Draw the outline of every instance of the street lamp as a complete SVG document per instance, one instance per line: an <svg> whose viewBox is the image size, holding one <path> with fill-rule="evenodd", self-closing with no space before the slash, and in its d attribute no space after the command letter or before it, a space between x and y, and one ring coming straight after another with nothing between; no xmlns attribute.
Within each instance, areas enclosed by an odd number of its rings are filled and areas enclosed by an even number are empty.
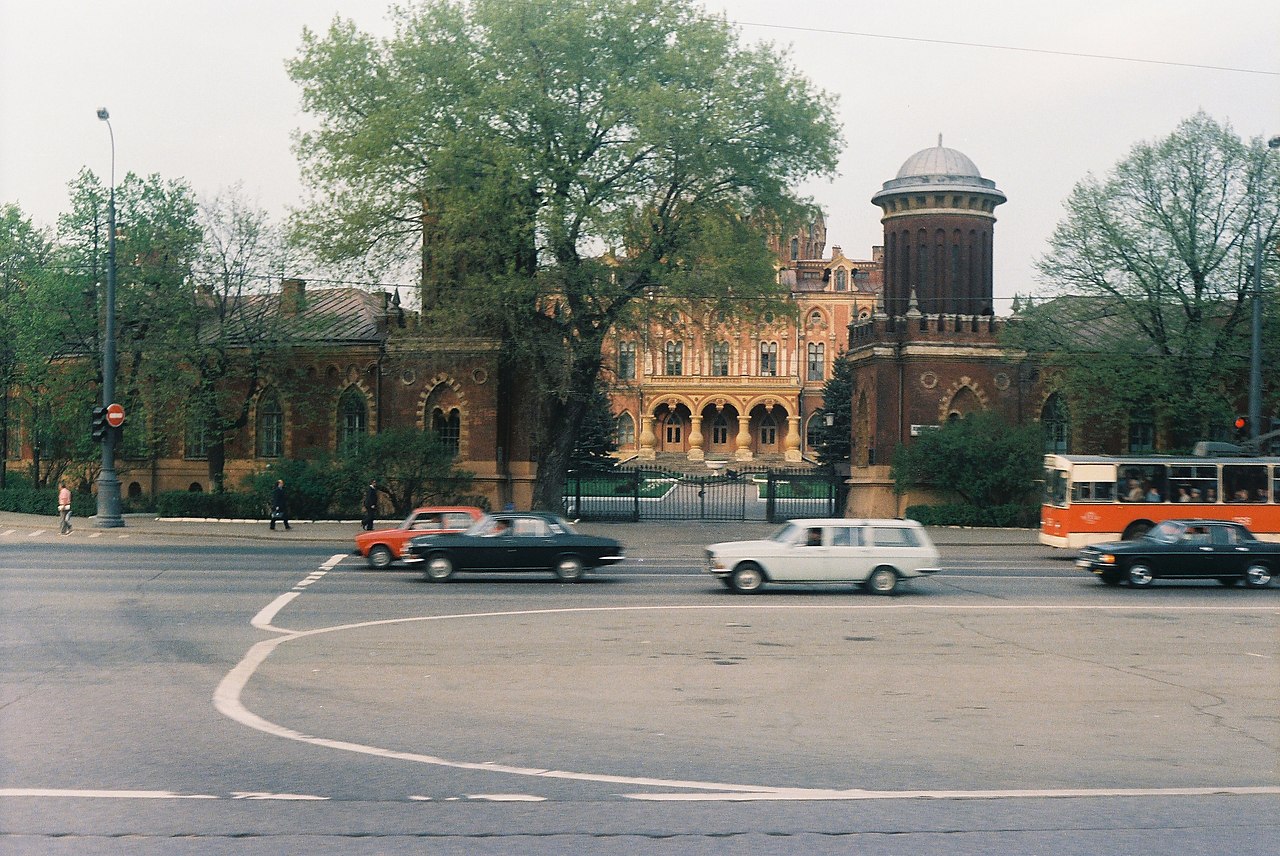
<svg viewBox="0 0 1280 856"><path fill-rule="evenodd" d="M104 107L97 110L97 117L108 125L111 143L111 178L108 212L108 254L104 338L102 348L103 373L102 404L104 408L114 403L116 366L115 327L116 255L116 213L114 193L115 153L114 135L108 110ZM109 429L103 434L101 467L98 483L96 524L99 528L118 528L125 525L121 513L120 487L115 470L115 446L117 431Z"/></svg>
<svg viewBox="0 0 1280 856"><path fill-rule="evenodd" d="M1255 219L1255 245L1253 271L1251 351L1251 364L1249 394L1249 421L1250 439L1256 440L1263 432L1261 414L1261 351L1262 323L1262 263L1263 259L1262 238L1262 198L1260 187L1258 193L1258 208ZM1267 144L1269 149L1280 149L1280 134L1269 139ZM1259 169L1259 182L1263 170Z"/></svg>

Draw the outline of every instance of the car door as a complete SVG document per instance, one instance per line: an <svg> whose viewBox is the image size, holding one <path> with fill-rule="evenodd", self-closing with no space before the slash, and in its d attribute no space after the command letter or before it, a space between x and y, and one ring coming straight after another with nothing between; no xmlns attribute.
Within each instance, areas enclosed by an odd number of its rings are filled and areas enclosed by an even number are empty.
<svg viewBox="0 0 1280 856"><path fill-rule="evenodd" d="M1168 577L1190 577L1210 574L1214 564L1214 548L1212 544L1208 526L1199 524L1186 527L1178 539L1174 542L1165 546L1164 550L1153 558L1154 569L1158 575Z"/></svg>
<svg viewBox="0 0 1280 856"><path fill-rule="evenodd" d="M1240 536L1240 531L1234 526L1225 524L1209 525L1212 548L1212 573L1228 576L1243 575L1249 564L1251 553L1250 547Z"/></svg>
<svg viewBox="0 0 1280 856"><path fill-rule="evenodd" d="M508 546L505 566L512 569L541 569L553 567L558 548L547 521L535 517L514 519Z"/></svg>
<svg viewBox="0 0 1280 856"><path fill-rule="evenodd" d="M868 559L868 551L864 541L864 532L862 527L853 525L837 525L830 527L830 552L827 561L828 568L827 579L838 581L862 582L869 576L871 569Z"/></svg>
<svg viewBox="0 0 1280 856"><path fill-rule="evenodd" d="M823 527L815 524L796 526L795 536L786 542L772 542L768 556L761 557L770 578L780 582L799 582L823 579L823 572L819 565L826 557L826 549L823 543Z"/></svg>

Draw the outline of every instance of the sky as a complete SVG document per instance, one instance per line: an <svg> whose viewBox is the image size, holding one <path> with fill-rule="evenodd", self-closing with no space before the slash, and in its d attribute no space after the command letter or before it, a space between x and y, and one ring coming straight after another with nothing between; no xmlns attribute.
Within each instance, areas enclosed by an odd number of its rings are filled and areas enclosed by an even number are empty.
<svg viewBox="0 0 1280 856"><path fill-rule="evenodd" d="M869 200L912 154L938 143L965 153L1009 198L995 213L995 288L998 314L1005 314L1012 296L1038 290L1035 269L1074 185L1090 174L1103 177L1138 143L1169 135L1182 120L1202 110L1246 138L1280 135L1280 3L1268 0L1079 0L1068 3L1007 0L885 2L881 0L700 0L705 8L737 23L743 42L768 42L788 51L793 65L836 103L845 138L837 176L799 188L825 210L829 246L865 260L883 239L880 212ZM298 53L303 27L323 31L337 15L380 37L392 34L387 0L0 0L0 203L15 203L38 224L52 226L67 204L67 185L83 166L106 178L111 170L111 139L95 111L108 107L115 139L117 179L129 172L185 179L199 195L212 197L239 184L243 195L281 220L304 199L291 134L308 121L284 64Z"/></svg>

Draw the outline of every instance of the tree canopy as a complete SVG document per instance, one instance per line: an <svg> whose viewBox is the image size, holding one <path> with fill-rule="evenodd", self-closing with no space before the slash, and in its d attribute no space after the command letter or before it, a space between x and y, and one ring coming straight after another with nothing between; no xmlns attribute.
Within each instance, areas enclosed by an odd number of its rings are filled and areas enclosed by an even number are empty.
<svg viewBox="0 0 1280 856"><path fill-rule="evenodd" d="M724 301L778 294L765 232L796 217L802 206L791 190L802 180L833 170L840 140L830 96L814 90L772 46L743 46L723 17L710 17L690 0L540 0L529 2L431 0L395 10L396 33L380 41L339 19L323 34L304 32L302 49L289 68L316 123L298 136L297 151L313 193L294 230L331 262L360 258L384 267L413 259L421 272L423 311L503 339L510 359L536 381L535 420L528 428L539 463L534 505L557 505L576 430L590 401L607 332L628 320L633 300L658 291L685 299Z"/></svg>
<svg viewBox="0 0 1280 856"><path fill-rule="evenodd" d="M891 471L897 493L905 493L909 488L919 486L945 493L953 492L968 504L977 507L1003 506L1025 500L1033 491L1042 474L1042 438L1037 425L1011 426L994 411L979 411L921 434L910 445L898 447L893 456Z"/></svg>
<svg viewBox="0 0 1280 856"><path fill-rule="evenodd" d="M1207 436L1214 423L1223 423L1243 393L1248 361L1252 258L1257 235L1269 247L1280 237L1280 160L1260 138L1245 143L1231 128L1197 112L1163 139L1138 144L1103 180L1090 175L1076 186L1066 204L1066 212L1037 267L1051 300L1021 311L1020 324L1010 325L1011 343L1047 357L1047 363L1059 369L1053 383L1068 395L1073 418L1114 432L1136 411L1150 415L1172 446L1184 446ZM1273 252L1264 253L1264 278L1274 284L1278 260ZM1267 345L1272 362L1280 356L1280 344L1273 335ZM1267 300L1273 330L1277 303Z"/></svg>

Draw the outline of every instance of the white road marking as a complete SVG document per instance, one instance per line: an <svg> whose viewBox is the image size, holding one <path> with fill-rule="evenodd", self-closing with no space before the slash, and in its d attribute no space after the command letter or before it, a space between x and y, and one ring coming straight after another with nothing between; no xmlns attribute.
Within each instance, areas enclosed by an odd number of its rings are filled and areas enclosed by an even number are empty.
<svg viewBox="0 0 1280 856"><path fill-rule="evenodd" d="M265 792L232 792L232 799L241 800L267 800L290 801L328 801L332 798L314 795L284 794Z"/></svg>
<svg viewBox="0 0 1280 856"><path fill-rule="evenodd" d="M2 533L0 533L0 537L5 537L13 534L17 530L9 529Z"/></svg>
<svg viewBox="0 0 1280 856"><path fill-rule="evenodd" d="M221 799L217 796L205 794L181 794L168 791L58 789L41 788L0 788L0 797L85 798L164 799Z"/></svg>
<svg viewBox="0 0 1280 856"><path fill-rule="evenodd" d="M32 538L36 537L43 534L46 530L40 529L42 530L36 530L30 533L27 537Z"/></svg>
<svg viewBox="0 0 1280 856"><path fill-rule="evenodd" d="M1279 795L1280 786L1265 787L1176 788L1011 789L936 791L925 790L911 791L834 790L790 788L750 793L739 792L723 793L652 793L618 794L625 798L644 801L676 801L687 802L710 801L839 801L920 799L1020 799L1118 797Z"/></svg>
<svg viewBox="0 0 1280 856"><path fill-rule="evenodd" d="M695 797L726 800L737 794L746 799L800 799L979 798L1008 798L1015 795L1066 796L1113 795L1122 792L1112 788L1047 791L886 791L811 789L664 779L545 769L451 759L308 735L264 719L245 708L240 696L260 665L283 643L329 633L407 623L556 614L677 611L752 610L864 611L868 610L998 612L1017 610L1095 612L1247 612L1274 611L1276 606L1174 606L1154 607L1149 604L1088 605L1010 604L956 605L930 604L745 604L737 603L658 606L577 607L490 612L375 620L290 633L256 643L218 685L213 696L215 708L226 717L264 733L317 746L378 757L458 769L542 778L710 792ZM1270 793L1280 794L1280 787L1257 789L1210 787L1195 789L1158 789L1122 791L1131 795ZM673 799L680 795L625 795L635 799Z"/></svg>
<svg viewBox="0 0 1280 856"><path fill-rule="evenodd" d="M547 797L525 794L468 794L467 798L473 800L495 802L539 802L546 801Z"/></svg>

